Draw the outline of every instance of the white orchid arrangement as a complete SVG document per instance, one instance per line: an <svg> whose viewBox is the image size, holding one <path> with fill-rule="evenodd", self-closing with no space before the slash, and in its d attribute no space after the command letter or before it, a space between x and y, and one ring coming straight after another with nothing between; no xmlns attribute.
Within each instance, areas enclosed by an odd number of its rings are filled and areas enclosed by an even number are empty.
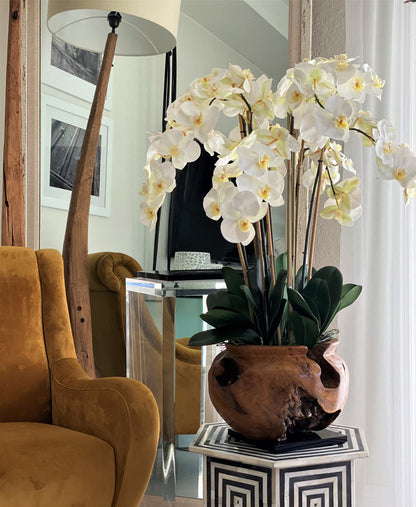
<svg viewBox="0 0 416 507"><path fill-rule="evenodd" d="M221 222L221 233L227 241L237 244L243 276L229 268L223 268L228 290L218 297L212 295L208 302L208 312L201 317L215 327L198 335L192 338L194 344L219 342L225 340L268 344L303 343L310 347L327 337L326 330L336 313L357 298L361 288L352 284L342 285L342 276L336 268L326 267L314 273L312 266L317 218L334 219L344 225L351 225L361 214L360 183L351 160L345 156L340 143L347 142L352 134L360 135L364 146L375 148L378 171L382 178L395 180L402 186L406 200L416 193L416 157L406 144L396 144L394 129L386 119L378 120L362 107L368 96L381 97L384 83L367 64L360 65L343 54L330 59L318 58L300 63L286 73L273 92L271 79L263 75L256 79L250 71L231 64L228 69L213 69L211 73L192 82L188 90L169 106L167 113L168 126L164 132L151 135L145 168L146 180L140 193L146 198L141 204L141 221L153 230L166 194L174 190L176 172L200 156L201 147L217 157L211 187L202 204L208 217ZM271 208L286 204L286 256L275 258L271 226ZM297 267L300 194L301 183L309 190L309 212L304 243L302 267ZM227 135L215 129L221 113L225 116L239 118L236 127ZM254 240L257 264L250 274L244 247ZM340 182L343 171L351 175ZM320 204L321 196L326 193L326 200ZM277 120L283 120L287 127L281 125Z"/></svg>

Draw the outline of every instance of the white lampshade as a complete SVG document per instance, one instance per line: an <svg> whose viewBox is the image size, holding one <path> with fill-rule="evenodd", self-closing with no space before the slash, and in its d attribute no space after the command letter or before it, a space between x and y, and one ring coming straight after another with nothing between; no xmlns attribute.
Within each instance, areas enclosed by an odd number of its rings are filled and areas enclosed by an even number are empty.
<svg viewBox="0 0 416 507"><path fill-rule="evenodd" d="M122 21L116 31L118 35L116 50L116 55L135 56L161 54L167 52L175 46L178 27L180 6L181 0L49 0L48 15L48 28L56 37L77 47L97 52L103 52L107 35L110 29L107 19L108 12L117 11L122 15Z"/></svg>

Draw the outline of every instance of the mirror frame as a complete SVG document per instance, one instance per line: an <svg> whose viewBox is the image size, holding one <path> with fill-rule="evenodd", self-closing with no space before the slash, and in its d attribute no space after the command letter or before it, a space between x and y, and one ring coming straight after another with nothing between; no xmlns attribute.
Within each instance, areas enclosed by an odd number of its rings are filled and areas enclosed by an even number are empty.
<svg viewBox="0 0 416 507"><path fill-rule="evenodd" d="M23 101L23 137L25 181L26 188L25 192L26 200L25 206L26 218L26 245L34 249L38 249L40 245L40 0L23 1L23 15L22 37L23 41L22 70L23 81L22 85ZM289 0L289 53L288 58L290 67L302 59L311 57L312 39L312 8L313 0Z"/></svg>

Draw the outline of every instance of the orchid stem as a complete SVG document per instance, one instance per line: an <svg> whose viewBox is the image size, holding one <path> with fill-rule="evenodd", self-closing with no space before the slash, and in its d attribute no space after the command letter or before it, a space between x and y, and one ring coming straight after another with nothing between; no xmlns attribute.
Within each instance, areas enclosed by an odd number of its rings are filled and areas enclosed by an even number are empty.
<svg viewBox="0 0 416 507"><path fill-rule="evenodd" d="M273 287L276 281L275 264L274 254L273 247L272 230L271 221L271 215L270 206L268 206L267 214L266 215L267 237L268 252L270 265L271 279L271 283Z"/></svg>
<svg viewBox="0 0 416 507"><path fill-rule="evenodd" d="M318 163L318 174L317 193L315 201L315 205L313 222L312 229L310 246L309 250L308 271L308 280L310 280L312 273L312 269L314 250L315 241L317 224L317 220L319 208L320 196L320 190L322 175L322 169L324 149L321 149L321 156Z"/></svg>
<svg viewBox="0 0 416 507"><path fill-rule="evenodd" d="M265 285L265 268L264 257L263 240L263 236L262 234L260 221L255 222L256 235L259 251L259 255L261 272L262 286L262 292L264 296L266 288Z"/></svg>
<svg viewBox="0 0 416 507"><path fill-rule="evenodd" d="M305 142L302 140L300 152L296 171L295 186L295 203L296 201L295 209L294 242L294 273L297 274L298 241L299 223L299 205L300 183L300 174L304 159L304 146Z"/></svg>
<svg viewBox="0 0 416 507"><path fill-rule="evenodd" d="M237 243L237 247L241 266L245 283L245 285L249 288L248 272L246 260L244 254L241 243Z"/></svg>

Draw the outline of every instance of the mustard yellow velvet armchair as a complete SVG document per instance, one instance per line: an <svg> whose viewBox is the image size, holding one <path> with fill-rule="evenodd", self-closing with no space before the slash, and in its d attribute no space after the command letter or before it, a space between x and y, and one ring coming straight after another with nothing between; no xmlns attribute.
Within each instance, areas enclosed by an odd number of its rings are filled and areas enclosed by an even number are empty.
<svg viewBox="0 0 416 507"><path fill-rule="evenodd" d="M116 252L100 252L88 254L88 266L95 364L99 374L104 376L115 375L125 375L126 367L126 300L125 279L136 276L137 272L142 270L140 264L134 259L128 255ZM201 359L201 348L188 346L189 338L180 338L175 342L176 360L175 422L176 434L195 434L200 427ZM141 320L142 327L141 331L146 338L148 345L146 353L150 370L159 371L161 358L161 338L160 333L145 305L143 305ZM153 393L158 397L159 393Z"/></svg>
<svg viewBox="0 0 416 507"><path fill-rule="evenodd" d="M40 250L35 252L27 247L0 247L0 475L0 507L138 507L148 482L156 453L159 434L159 415L154 397L143 384L127 378L109 378L93 379L84 374L76 358L65 296L62 256L55 250Z"/></svg>

